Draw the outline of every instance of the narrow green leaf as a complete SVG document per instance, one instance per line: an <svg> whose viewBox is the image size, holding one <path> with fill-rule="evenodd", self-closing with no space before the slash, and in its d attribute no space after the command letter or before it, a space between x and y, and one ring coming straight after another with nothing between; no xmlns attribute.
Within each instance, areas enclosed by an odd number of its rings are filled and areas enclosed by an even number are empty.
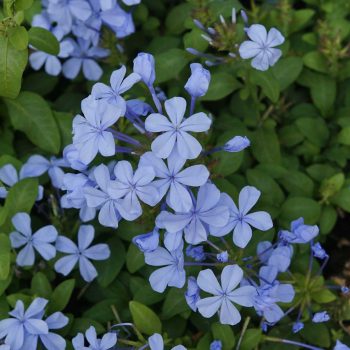
<svg viewBox="0 0 350 350"><path fill-rule="evenodd" d="M10 273L10 261L11 245L10 240L8 236L2 233L0 235L0 280L3 280L2 281L7 279Z"/></svg>

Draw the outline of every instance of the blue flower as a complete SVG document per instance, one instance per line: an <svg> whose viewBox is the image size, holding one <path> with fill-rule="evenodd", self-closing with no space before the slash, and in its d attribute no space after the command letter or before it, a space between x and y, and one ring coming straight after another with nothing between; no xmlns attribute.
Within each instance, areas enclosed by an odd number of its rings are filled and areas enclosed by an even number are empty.
<svg viewBox="0 0 350 350"><path fill-rule="evenodd" d="M188 245L186 249L186 256L193 258L196 261L200 262L205 260L205 255L203 246L196 246Z"/></svg>
<svg viewBox="0 0 350 350"><path fill-rule="evenodd" d="M273 66L278 60L282 53L280 49L276 49L275 46L281 45L284 41L283 35L275 28L271 28L268 33L263 25L258 24L254 24L247 29L246 28L246 33L251 40L245 41L239 46L239 51L241 58L246 59L253 58L251 64L255 69L263 71L267 70L269 66Z"/></svg>
<svg viewBox="0 0 350 350"><path fill-rule="evenodd" d="M166 198L168 206L174 210L180 212L186 212L190 210L193 204L191 195L187 187L198 187L204 185L207 181L210 175L208 169L203 165L194 165L182 170L186 160L174 154L169 157L166 165L164 161L156 156L153 152L146 152L140 159L139 166L152 166L158 179L153 184L158 189L161 199L167 192L168 194Z"/></svg>
<svg viewBox="0 0 350 350"><path fill-rule="evenodd" d="M19 177L16 168L11 164L7 164L0 168L0 180L3 184L8 186L11 187L21 180L25 178L20 175ZM6 198L8 193L7 189L3 186L2 187L0 183L0 198ZM43 188L40 184L38 187L38 194L36 200L36 201L40 201L43 197Z"/></svg>
<svg viewBox="0 0 350 350"><path fill-rule="evenodd" d="M75 350L108 350L113 349L117 342L117 337L116 333L111 332L104 334L102 338L100 339L97 338L97 334L95 328L91 325L85 333L86 338L89 344L89 347L84 346L84 336L82 333L78 333L76 337L73 338L72 343Z"/></svg>
<svg viewBox="0 0 350 350"><path fill-rule="evenodd" d="M223 146L223 150L229 152L239 152L244 149L250 146L250 140L245 136L236 136L230 140Z"/></svg>
<svg viewBox="0 0 350 350"><path fill-rule="evenodd" d="M161 133L152 143L152 150L159 158L168 158L175 148L180 156L186 159L193 159L197 158L203 148L198 141L191 135L187 132L203 132L209 130L212 121L203 113L197 113L184 120L184 116L186 109L186 100L181 97L175 97L165 101L165 108L169 118L157 113L154 113L148 116L145 122L146 131Z"/></svg>
<svg viewBox="0 0 350 350"><path fill-rule="evenodd" d="M141 3L141 0L122 0L123 2L124 3L129 6L131 6L136 5Z"/></svg>
<svg viewBox="0 0 350 350"><path fill-rule="evenodd" d="M162 267L153 272L150 276L149 279L152 289L160 293L164 292L166 286L170 286L180 288L184 286L186 278L186 274L184 268L183 243L182 241L180 245L175 251L170 251L162 247L158 247L155 251L145 253L145 260L146 264L153 266L162 266Z"/></svg>
<svg viewBox="0 0 350 350"><path fill-rule="evenodd" d="M107 244L99 244L92 246L90 246L94 238L94 228L90 225L81 225L78 232L78 246L70 239L64 236L58 236L56 243L56 247L57 251L68 254L55 262L55 270L60 273L66 276L72 271L75 265L79 262L79 269L83 278L86 282L90 282L97 277L97 272L90 260L105 260L109 258L110 254L110 250Z"/></svg>
<svg viewBox="0 0 350 350"><path fill-rule="evenodd" d="M25 335L23 346L21 350L33 349L37 349L37 345L39 338L46 350L64 350L66 347L66 342L64 338L56 333L50 332L50 330L54 330L62 328L68 324L69 319L60 312L56 312L48 317L45 321L48 327L49 331L47 334L38 334L40 335L29 334Z"/></svg>
<svg viewBox="0 0 350 350"><path fill-rule="evenodd" d="M350 350L350 348L338 340L337 340L336 344L333 350Z"/></svg>
<svg viewBox="0 0 350 350"><path fill-rule="evenodd" d="M124 65L121 68L113 72L110 78L110 87L102 83L96 83L92 88L92 96L96 99L107 103L115 107L117 115L125 115L126 109L126 103L124 99L120 95L128 90L136 83L140 80L140 76L136 73L132 73L125 79L126 69Z"/></svg>
<svg viewBox="0 0 350 350"><path fill-rule="evenodd" d="M62 189L67 191L61 198L60 203L62 208L73 208L80 209L79 216L82 221L85 222L92 220L96 215L96 208L87 206L87 199L86 201L84 190L91 187L97 185L89 177L81 173L75 174L69 174L64 174Z"/></svg>
<svg viewBox="0 0 350 350"><path fill-rule="evenodd" d="M349 287L345 286L342 286L341 288L341 292L345 294L348 294L350 291Z"/></svg>
<svg viewBox="0 0 350 350"><path fill-rule="evenodd" d="M119 212L120 206L120 200L112 197L109 192L111 180L110 176L110 172L107 166L102 164L95 168L93 172L98 188L87 186L82 189L84 193L88 207L93 208L99 209L98 219L101 225L114 228L118 227L119 221L121 217Z"/></svg>
<svg viewBox="0 0 350 350"><path fill-rule="evenodd" d="M20 299L16 302L15 309L8 314L13 317L6 319L0 321L0 339L5 338L5 344L9 345L12 350L17 350L21 349L28 334L31 335L49 335L49 329L47 323L41 319L48 301L42 298L36 298L30 305L25 312L23 303Z"/></svg>
<svg viewBox="0 0 350 350"><path fill-rule="evenodd" d="M96 157L97 153L101 153L104 157L115 155L115 141L112 133L107 129L115 123L121 115L122 110L118 114L113 107L107 104L104 104L94 99L91 96L82 100L81 107L84 116L78 115L73 119L73 142L79 153L79 158L83 163L88 164Z"/></svg>
<svg viewBox="0 0 350 350"><path fill-rule="evenodd" d="M163 339L161 335L157 333L155 333L155 334L148 338L148 343L151 350L164 350L164 343ZM186 348L185 347L181 345L177 345L177 346L171 348L171 350L186 350Z"/></svg>
<svg viewBox="0 0 350 350"><path fill-rule="evenodd" d="M77 148L72 144L68 144L63 150L63 157L68 164L69 164L72 169L80 171L83 171L87 169L87 165L82 162L79 158L79 152Z"/></svg>
<svg viewBox="0 0 350 350"><path fill-rule="evenodd" d="M196 278L191 276L188 279L187 290L185 294L185 298L188 305L195 313L197 311L197 307L196 305L199 300L200 300L200 290L197 284Z"/></svg>
<svg viewBox="0 0 350 350"><path fill-rule="evenodd" d="M81 38L78 38L76 43L73 39L68 39L71 43L74 48L70 55L71 57L64 62L63 67L63 74L66 78L71 79L76 78L82 68L84 75L86 79L94 81L99 80L103 72L101 68L95 60L99 58L104 58L109 55L109 51L105 49L94 46L91 46L90 41L85 40Z"/></svg>
<svg viewBox="0 0 350 350"><path fill-rule="evenodd" d="M249 186L245 186L241 191L239 195L239 209L235 204L231 198L225 193L221 195L220 204L229 208L230 216L226 226L219 228L214 228L209 232L214 236L220 237L227 234L233 230L233 240L234 244L241 248L245 248L249 242L252 236L252 227L264 231L271 229L273 225L271 217L267 212L260 211L249 214L250 209L255 205L259 198L261 193L255 187Z"/></svg>
<svg viewBox="0 0 350 350"><path fill-rule="evenodd" d="M153 186L152 182L155 176L155 173L152 167L148 166L139 166L134 174L131 164L127 161L119 161L114 168L114 173L116 178L115 181L111 181L108 193L114 198L119 199L120 197L120 207L118 208L121 216L127 220L132 221L138 218L142 213L142 208L139 200L151 206L156 205L160 199L158 190Z"/></svg>
<svg viewBox="0 0 350 350"><path fill-rule="evenodd" d="M221 286L219 283L212 270L208 269L200 271L197 279L197 283L200 289L214 296L205 298L198 301L196 305L200 314L205 317L208 318L212 317L216 312L220 310L219 315L220 322L223 324L227 324L234 325L240 322L241 318L239 311L232 303L247 307L252 307L255 294L257 289L252 286L245 286L237 288L243 277L243 270L237 265L229 265L224 267L221 274Z"/></svg>
<svg viewBox="0 0 350 350"><path fill-rule="evenodd" d="M318 312L313 315L312 322L317 323L321 323L326 322L330 320L330 317L326 310L321 312Z"/></svg>
<svg viewBox="0 0 350 350"><path fill-rule="evenodd" d="M210 345L209 350L222 350L222 342L219 340L214 340Z"/></svg>
<svg viewBox="0 0 350 350"><path fill-rule="evenodd" d="M325 250L324 250L319 242L317 242L312 246L312 250L314 257L321 259L325 259L328 258L328 255Z"/></svg>
<svg viewBox="0 0 350 350"><path fill-rule="evenodd" d="M189 212L181 212L173 214L169 212L163 211L159 214L156 220L157 226L161 228L165 228L169 233L175 233L184 230L186 242L190 244L197 244L207 240L208 233L216 229L223 227L227 224L229 217L229 212L227 207L220 204L220 192L215 185L208 183L199 188L197 200L193 199L193 205Z"/></svg>
<svg viewBox="0 0 350 350"><path fill-rule="evenodd" d="M34 177L38 177L47 172L51 180L53 186L57 188L61 188L63 183L63 179L64 173L61 167L67 167L70 165L63 159L58 159L55 157L51 157L49 161L44 157L40 155L32 155L22 167L20 171L20 178Z"/></svg>
<svg viewBox="0 0 350 350"><path fill-rule="evenodd" d="M187 82L186 83L185 88L186 90L192 97L197 98L205 95L209 87L210 81L211 75L210 77L210 72L206 69L204 69L202 65L198 63L193 63L190 65L191 71L191 75Z"/></svg>
<svg viewBox="0 0 350 350"><path fill-rule="evenodd" d="M281 272L285 272L288 268L290 264L293 253L293 249L291 245L287 244L280 243L275 247L273 247L271 242L263 241L258 243L257 249L257 253L261 262L269 266L273 266L277 268Z"/></svg>
<svg viewBox="0 0 350 350"><path fill-rule="evenodd" d="M299 219L292 221L291 226L291 231L284 230L280 231L279 235L280 239L284 241L289 243L293 243L304 244L309 242L317 236L319 232L318 226L314 225L304 225L304 220L301 216Z"/></svg>
<svg viewBox="0 0 350 350"><path fill-rule="evenodd" d="M155 63L153 55L146 53L141 52L137 56L133 61L133 71L139 75L144 83L148 86L152 86L155 80Z"/></svg>
<svg viewBox="0 0 350 350"><path fill-rule="evenodd" d="M259 315L264 317L268 323L273 323L277 322L282 318L284 314L282 310L276 303L281 302L287 303L293 301L295 294L295 292L291 284L280 284L276 279L278 271L275 267L264 266L259 270L260 285L257 289L257 294L254 298L254 307L258 314Z"/></svg>
<svg viewBox="0 0 350 350"><path fill-rule="evenodd" d="M157 229L154 229L154 230L148 233L136 236L132 239L132 242L138 247L141 252L151 252L155 250L159 245L159 234Z"/></svg>
<svg viewBox="0 0 350 350"><path fill-rule="evenodd" d="M228 261L229 257L228 253L227 251L223 251L223 252L217 254L216 257L218 261L222 263L226 263Z"/></svg>
<svg viewBox="0 0 350 350"><path fill-rule="evenodd" d="M16 261L19 266L33 266L35 259L35 250L46 260L53 259L56 255L56 250L53 244L56 241L58 233L54 226L50 225L43 227L33 234L31 228L31 221L30 216L26 213L17 213L12 219L12 223L16 230L10 234L11 244L13 248L18 248L24 246L17 256Z"/></svg>
<svg viewBox="0 0 350 350"><path fill-rule="evenodd" d="M294 323L293 322L293 326L292 329L293 333L297 333L304 328L304 323L299 321Z"/></svg>

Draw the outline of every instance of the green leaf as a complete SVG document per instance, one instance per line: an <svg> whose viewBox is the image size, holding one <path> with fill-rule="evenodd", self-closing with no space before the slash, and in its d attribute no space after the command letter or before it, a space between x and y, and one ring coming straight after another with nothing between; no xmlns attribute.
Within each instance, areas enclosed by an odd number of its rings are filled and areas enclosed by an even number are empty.
<svg viewBox="0 0 350 350"><path fill-rule="evenodd" d="M0 35L0 96L11 98L16 98L20 92L22 75L27 63L28 55L28 49L18 50L10 43L9 38L4 36Z"/></svg>
<svg viewBox="0 0 350 350"><path fill-rule="evenodd" d="M240 348L240 350L252 350L256 348L260 342L262 338L262 333L261 329L248 329L244 334Z"/></svg>
<svg viewBox="0 0 350 350"><path fill-rule="evenodd" d="M350 146L350 126L346 126L348 127L343 128L338 135L337 139L339 143L343 144L344 145Z"/></svg>
<svg viewBox="0 0 350 350"><path fill-rule="evenodd" d="M184 46L184 47L189 48L193 48L199 51L205 51L209 45L208 42L201 37L202 31L196 27L189 32L185 34L183 38Z"/></svg>
<svg viewBox="0 0 350 350"><path fill-rule="evenodd" d="M69 302L75 286L75 279L70 279L63 282L56 287L51 296L49 305L48 306L48 315L57 311L61 311L66 307Z"/></svg>
<svg viewBox="0 0 350 350"><path fill-rule="evenodd" d="M334 227L337 221L338 217L337 211L336 210L333 206L329 205L330 206L324 206L322 209L319 226L321 234L328 234Z"/></svg>
<svg viewBox="0 0 350 350"><path fill-rule="evenodd" d="M131 244L130 244L126 257L126 266L128 270L130 273L134 273L140 269L141 267L145 265L143 253L139 251L139 250L135 245Z"/></svg>
<svg viewBox="0 0 350 350"><path fill-rule="evenodd" d="M307 341L311 344L315 346L320 346L324 348L328 348L331 344L330 334L327 325L323 323L305 323L305 324L304 328L300 331L300 335Z"/></svg>
<svg viewBox="0 0 350 350"><path fill-rule="evenodd" d="M14 215L19 212L25 212L29 213L31 210L34 204L38 194L38 180L34 178L28 178L20 181L10 188L8 195L5 202L5 206L7 210L9 220Z"/></svg>
<svg viewBox="0 0 350 350"><path fill-rule="evenodd" d="M155 333L161 333L162 327L161 322L159 318L151 309L144 305L138 302L134 301L130 301L129 306L133 321L137 329L142 333L147 335L151 335Z"/></svg>
<svg viewBox="0 0 350 350"><path fill-rule="evenodd" d="M10 273L7 278L6 280L0 280L0 296L3 295L3 294L8 287L11 283L12 281L13 273Z"/></svg>
<svg viewBox="0 0 350 350"><path fill-rule="evenodd" d="M323 198L326 199L334 195L342 188L345 181L345 177L343 173L338 173L329 178L323 180L321 185L320 192Z"/></svg>
<svg viewBox="0 0 350 350"><path fill-rule="evenodd" d="M255 157L260 163L273 164L281 164L281 159L280 146L278 138L274 129L265 127L258 130L254 133L252 140L251 149Z"/></svg>
<svg viewBox="0 0 350 350"><path fill-rule="evenodd" d="M321 147L325 146L328 140L329 136L329 129L325 121L321 118L310 118L307 117L303 118L298 118L296 121L296 125L301 133L311 142L315 144L316 146Z"/></svg>
<svg viewBox="0 0 350 350"><path fill-rule="evenodd" d="M321 289L323 290L318 290L311 293L311 298L318 303L322 304L325 303L329 303L337 299L336 295L329 290L327 289Z"/></svg>
<svg viewBox="0 0 350 350"><path fill-rule="evenodd" d="M213 334L213 338L216 340L221 340L223 346L223 350L228 350L232 349L235 343L235 336L232 329L229 325L225 325L220 323L216 323L212 324L211 329Z"/></svg>
<svg viewBox="0 0 350 350"><path fill-rule="evenodd" d="M313 192L314 190L314 186L313 182L307 175L302 172L298 171L290 170L284 177L280 179L280 182L285 189L290 193L294 195L308 196L312 197Z"/></svg>
<svg viewBox="0 0 350 350"><path fill-rule="evenodd" d="M47 152L57 154L60 149L60 135L58 127L51 110L46 101L38 95L30 92L21 92L15 100L5 99L5 101L12 124L15 129L23 131L27 136L31 142Z"/></svg>
<svg viewBox="0 0 350 350"><path fill-rule="evenodd" d="M26 29L22 26L17 26L19 27L14 27L10 28L8 32L9 34L9 39L11 44L18 50L24 50L27 48L28 44L28 34Z"/></svg>
<svg viewBox="0 0 350 350"><path fill-rule="evenodd" d="M123 244L119 238L115 237L106 242L110 248L111 252L109 259L100 262L96 262L95 265L98 272L98 276L97 280L99 284L103 287L107 287L115 278L119 273L124 264L125 260L125 254L126 256L125 248Z"/></svg>
<svg viewBox="0 0 350 350"><path fill-rule="evenodd" d="M100 324L102 323L97 322L93 319L87 318L75 318L69 331L70 336L76 336L78 332L79 333L83 333L89 328L92 326L96 329L97 334L101 334L105 332L105 328Z"/></svg>
<svg viewBox="0 0 350 350"><path fill-rule="evenodd" d="M177 48L173 48L155 56L156 68L156 81L158 84L169 80L177 77L187 64L189 61L189 54L182 50Z"/></svg>
<svg viewBox="0 0 350 350"><path fill-rule="evenodd" d="M11 249L11 245L10 240L8 236L2 233L0 235L0 280L3 280L2 281L7 279L10 273L10 265Z"/></svg>
<svg viewBox="0 0 350 350"><path fill-rule="evenodd" d="M32 5L34 0L16 0L15 3L16 11L21 11L29 9Z"/></svg>
<svg viewBox="0 0 350 350"><path fill-rule="evenodd" d="M37 272L34 276L31 282L31 289L35 296L42 297L48 299L49 299L52 293L52 288L50 282L44 273L40 272Z"/></svg>
<svg viewBox="0 0 350 350"><path fill-rule="evenodd" d="M225 97L242 86L240 82L231 74L227 73L220 72L218 73L211 74L211 78L209 88L206 94L201 99L204 101L212 101L221 99Z"/></svg>
<svg viewBox="0 0 350 350"><path fill-rule="evenodd" d="M338 206L342 209L346 211L346 212L350 212L350 188L347 187L342 189L334 196L330 199L331 203L332 203Z"/></svg>
<svg viewBox="0 0 350 350"><path fill-rule="evenodd" d="M308 67L322 73L328 73L329 68L326 59L320 52L316 51L313 51L308 53L303 57L304 64Z"/></svg>
<svg viewBox="0 0 350 350"><path fill-rule="evenodd" d="M188 310L188 306L185 300L184 295L185 291L182 289L173 288L171 289L170 289L165 298L162 309L162 318L167 319L169 319L174 316L182 313Z"/></svg>
<svg viewBox="0 0 350 350"><path fill-rule="evenodd" d="M283 204L281 208L280 218L285 221L289 223L291 221L296 219L300 217L304 218L306 224L315 224L319 220L321 212L321 207L319 203L314 200L310 198L300 197L289 197Z"/></svg>
<svg viewBox="0 0 350 350"><path fill-rule="evenodd" d="M51 55L58 55L60 50L59 43L56 37L49 31L43 28L39 27L31 27L31 28L28 33L29 35L29 43L38 50L43 51Z"/></svg>
<svg viewBox="0 0 350 350"><path fill-rule="evenodd" d="M303 66L303 62L301 58L297 57L286 57L288 58L283 58L278 61L277 64L272 67L272 72L279 84L280 90L283 91L295 81L298 77L302 70Z"/></svg>
<svg viewBox="0 0 350 350"><path fill-rule="evenodd" d="M251 74L251 82L261 87L263 92L271 101L275 103L278 101L280 93L280 85L278 81L274 75L271 71L261 72L262 71L253 70Z"/></svg>
<svg viewBox="0 0 350 350"><path fill-rule="evenodd" d="M315 12L314 10L310 9L306 8L308 9L304 9L293 11L292 14L292 19L291 23L289 27L289 33L293 33L300 30L301 29L308 24L312 17L314 16Z"/></svg>
<svg viewBox="0 0 350 350"><path fill-rule="evenodd" d="M169 12L165 21L165 25L167 29L168 32L172 34L181 34L186 28L184 27L184 23L186 19L191 17L191 13L192 5L187 3L182 3L172 8Z"/></svg>
<svg viewBox="0 0 350 350"><path fill-rule="evenodd" d="M332 109L335 100L336 94L336 82L331 78L325 75L315 74L313 79L310 83L311 85L311 93L312 99L317 108L321 111L322 115L328 115Z"/></svg>

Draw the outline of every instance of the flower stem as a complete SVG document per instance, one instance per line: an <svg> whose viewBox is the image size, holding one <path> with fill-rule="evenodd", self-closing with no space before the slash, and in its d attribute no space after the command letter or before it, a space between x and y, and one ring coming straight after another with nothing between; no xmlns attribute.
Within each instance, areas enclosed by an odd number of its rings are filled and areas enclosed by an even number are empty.
<svg viewBox="0 0 350 350"><path fill-rule="evenodd" d="M264 336L264 338L263 339L267 341L280 343L292 345L301 347L306 349L315 350L325 350L322 348L316 347L314 346L299 342L285 339L277 338L268 336Z"/></svg>

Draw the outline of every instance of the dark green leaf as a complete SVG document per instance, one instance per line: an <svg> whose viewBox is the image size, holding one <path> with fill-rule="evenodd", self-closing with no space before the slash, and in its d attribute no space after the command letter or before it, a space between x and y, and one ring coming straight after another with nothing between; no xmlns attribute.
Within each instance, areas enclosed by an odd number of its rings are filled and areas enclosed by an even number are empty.
<svg viewBox="0 0 350 350"><path fill-rule="evenodd" d="M10 272L10 261L11 245L10 240L8 236L2 233L0 235L0 280L4 281L8 279Z"/></svg>
<svg viewBox="0 0 350 350"><path fill-rule="evenodd" d="M133 321L137 329L142 333L147 335L151 335L155 333L161 333L162 325L158 316L151 309L144 305L140 303L135 301L130 301L129 306Z"/></svg>
<svg viewBox="0 0 350 350"><path fill-rule="evenodd" d="M48 308L48 312L49 314L53 313L57 311L62 311L67 305L70 300L72 294L75 286L75 279L70 279L63 282L56 287L51 296L50 301Z"/></svg>

